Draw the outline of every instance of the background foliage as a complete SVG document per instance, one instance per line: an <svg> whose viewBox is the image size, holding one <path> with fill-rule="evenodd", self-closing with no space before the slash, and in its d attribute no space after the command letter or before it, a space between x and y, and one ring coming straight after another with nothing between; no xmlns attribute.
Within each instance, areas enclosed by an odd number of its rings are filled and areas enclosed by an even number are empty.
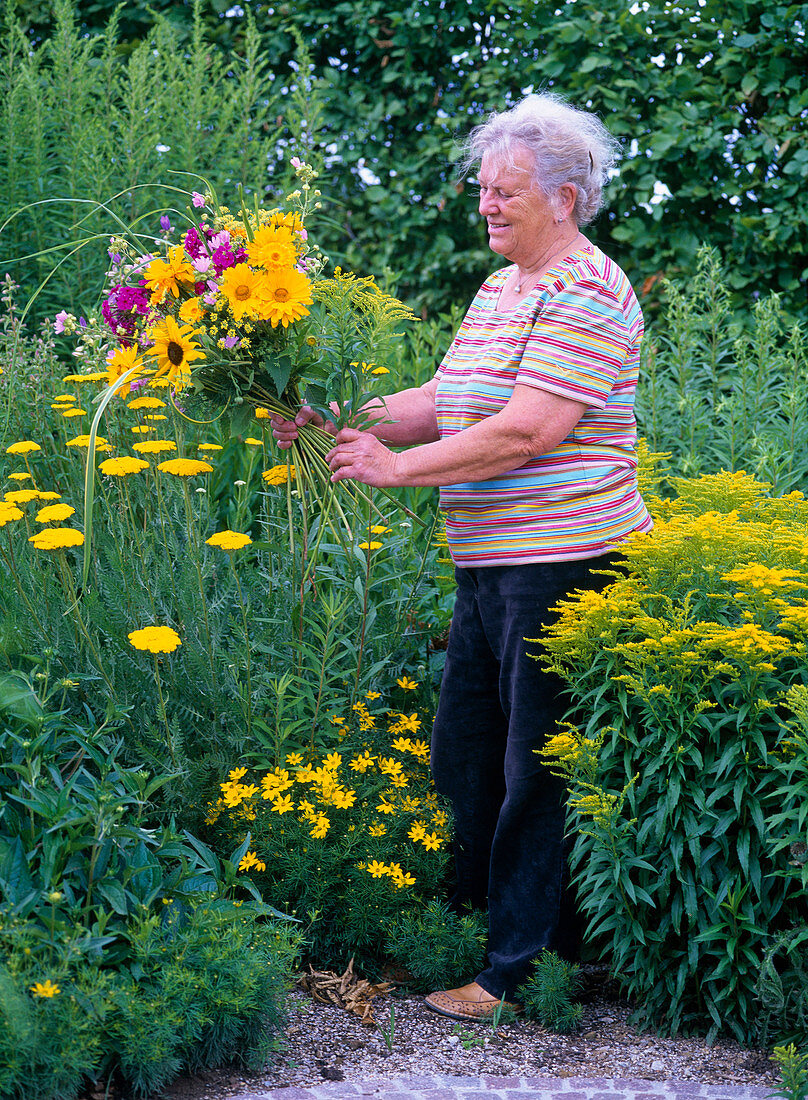
<svg viewBox="0 0 808 1100"><path fill-rule="evenodd" d="M126 5L114 20L112 0L61 0L7 7L2 69L9 92L0 123L3 150L0 217L47 194L71 198L59 220L25 220L4 230L3 257L19 257L23 240L59 244L79 217L78 199L127 191L128 212L143 208L134 183L171 184L168 169L192 170L280 193L289 184L280 163L289 133L301 133L307 158L323 166L334 201L318 234L335 259L359 270L396 271L400 296L429 313L469 299L492 262L471 194L452 172L453 138L529 89L553 89L600 113L624 147L625 159L592 235L624 267L636 287L649 292L658 276L691 271L700 242L714 244L727 268L732 304L739 307L763 289L776 290L789 311L804 306L806 194L800 183L807 169L806 4L768 4L760 0L713 0L694 6L658 0L604 9L588 0L490 0L482 13L468 0L400 0L394 5L377 0L315 0L305 4L200 2L196 22L191 4ZM102 263L88 258L76 263L43 307L83 305ZM23 280L27 291L37 286L39 271L29 266Z"/></svg>

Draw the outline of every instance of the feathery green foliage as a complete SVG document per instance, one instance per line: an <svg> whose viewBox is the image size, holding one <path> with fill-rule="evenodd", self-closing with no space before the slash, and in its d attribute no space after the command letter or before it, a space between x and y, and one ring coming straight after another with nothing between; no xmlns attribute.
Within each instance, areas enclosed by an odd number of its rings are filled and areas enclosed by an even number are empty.
<svg viewBox="0 0 808 1100"><path fill-rule="evenodd" d="M434 989L454 988L482 969L487 935L487 916L483 913L473 911L461 915L451 910L446 902L432 898L425 905L406 909L397 916L388 929L385 946L388 955L411 975L417 989L427 992Z"/></svg>
<svg viewBox="0 0 808 1100"><path fill-rule="evenodd" d="M526 982L516 990L516 1000L523 1005L527 1018L538 1020L545 1028L562 1033L577 1030L580 1026L582 1015L582 1004L573 1000L580 992L582 985L579 966L560 958L555 952L546 950L533 962L534 969Z"/></svg>

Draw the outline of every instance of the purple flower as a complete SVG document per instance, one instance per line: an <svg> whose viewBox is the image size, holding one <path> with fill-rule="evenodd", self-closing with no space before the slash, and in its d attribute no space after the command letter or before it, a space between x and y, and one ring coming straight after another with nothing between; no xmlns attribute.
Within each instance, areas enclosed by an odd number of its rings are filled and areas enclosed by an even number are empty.
<svg viewBox="0 0 808 1100"><path fill-rule="evenodd" d="M167 233L172 232L173 228L171 224L170 219L168 215L163 215L160 219L160 224L163 231Z"/></svg>
<svg viewBox="0 0 808 1100"><path fill-rule="evenodd" d="M88 323L84 317L80 315L79 320L79 324L81 328L86 328L88 327Z"/></svg>
<svg viewBox="0 0 808 1100"><path fill-rule="evenodd" d="M206 203L205 197L203 194L196 192L192 192L192 202L194 207L199 208L204 207Z"/></svg>
<svg viewBox="0 0 808 1100"><path fill-rule="evenodd" d="M132 338L136 335L139 318L148 314L150 309L149 299L144 282L136 286L120 284L113 287L102 306L102 312L107 325L120 337L122 329L125 337Z"/></svg>
<svg viewBox="0 0 808 1100"><path fill-rule="evenodd" d="M215 269L217 275L221 274L222 271L235 265L237 261L233 251L228 244L222 244L213 251L212 259Z"/></svg>
<svg viewBox="0 0 808 1100"><path fill-rule="evenodd" d="M54 323L54 331L59 334L64 332L65 328L65 323L70 315L66 310L61 310L56 316Z"/></svg>
<svg viewBox="0 0 808 1100"><path fill-rule="evenodd" d="M240 341L238 337L231 337L229 336L224 338L224 344L225 348L231 349L238 345Z"/></svg>
<svg viewBox="0 0 808 1100"><path fill-rule="evenodd" d="M196 228L193 227L186 232L184 239L184 247L187 254L194 260L204 253L205 249L199 234Z"/></svg>

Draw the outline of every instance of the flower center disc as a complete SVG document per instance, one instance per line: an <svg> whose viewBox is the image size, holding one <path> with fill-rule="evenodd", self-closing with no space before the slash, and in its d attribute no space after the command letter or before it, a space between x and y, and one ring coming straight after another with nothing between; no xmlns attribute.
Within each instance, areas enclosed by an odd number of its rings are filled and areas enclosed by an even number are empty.
<svg viewBox="0 0 808 1100"><path fill-rule="evenodd" d="M181 344L174 341L170 341L167 346L167 356L169 360L173 365L178 366L183 362L184 356L184 350Z"/></svg>
<svg viewBox="0 0 808 1100"><path fill-rule="evenodd" d="M288 300L290 296L288 290L282 287L280 287L275 290L274 294L275 300L280 302L284 302Z"/></svg>
<svg viewBox="0 0 808 1100"><path fill-rule="evenodd" d="M250 296L250 287L246 285L239 285L235 291L235 298L242 301L248 299Z"/></svg>

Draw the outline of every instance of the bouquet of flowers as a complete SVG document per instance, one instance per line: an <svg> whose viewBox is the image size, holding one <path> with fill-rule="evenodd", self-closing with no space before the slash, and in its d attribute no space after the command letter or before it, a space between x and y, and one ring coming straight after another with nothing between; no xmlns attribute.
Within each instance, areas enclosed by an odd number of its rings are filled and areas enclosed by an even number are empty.
<svg viewBox="0 0 808 1100"><path fill-rule="evenodd" d="M134 380L141 386L169 386L172 401L179 391L196 394L217 416L268 418L273 412L292 420L303 402L338 425L362 426L368 404L376 421L385 417L383 398L375 391L376 376L389 372L383 362L400 322L414 318L411 310L376 286L374 279L336 270L328 278L324 273L326 259L310 239L304 222L319 191L311 188L316 172L296 158L291 159L302 187L291 195L292 210L247 208L242 195L237 213L218 203L212 189L191 193L184 230L177 232L166 214L161 220L163 235L158 250L143 254L138 239L113 238L103 316L118 345L107 358L109 389L104 399L117 392L125 396ZM324 456L334 444L330 434L313 425L303 427L293 458L298 487L313 491L327 514L336 494ZM355 499L371 499L355 483L346 490Z"/></svg>

